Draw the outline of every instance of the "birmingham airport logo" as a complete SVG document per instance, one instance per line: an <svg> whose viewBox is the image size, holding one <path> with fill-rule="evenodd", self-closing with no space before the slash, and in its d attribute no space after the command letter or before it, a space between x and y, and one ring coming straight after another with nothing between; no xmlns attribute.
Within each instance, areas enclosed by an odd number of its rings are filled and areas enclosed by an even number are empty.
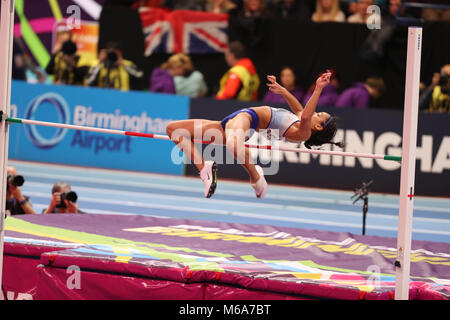
<svg viewBox="0 0 450 320"><path fill-rule="evenodd" d="M49 104L53 106L57 114L58 120L57 122L66 124L70 124L70 112L67 103L63 97L55 93L47 93L36 97L31 101L26 110L25 115L26 119L34 120L34 117L39 107L45 104ZM30 141L36 146L40 148L47 149L54 147L65 137L68 129L58 127L51 137L48 138L43 136L38 129L39 126L33 125L25 126L25 131Z"/></svg>

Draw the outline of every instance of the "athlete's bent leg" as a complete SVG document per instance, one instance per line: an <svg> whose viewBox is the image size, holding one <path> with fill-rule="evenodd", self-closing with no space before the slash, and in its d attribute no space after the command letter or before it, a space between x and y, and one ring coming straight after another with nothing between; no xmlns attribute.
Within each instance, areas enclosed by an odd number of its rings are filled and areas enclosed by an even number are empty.
<svg viewBox="0 0 450 320"><path fill-rule="evenodd" d="M242 116L238 115L233 119L228 122L225 130L226 144L227 149L231 152L236 159L245 169L249 175L251 184L255 191L256 196L259 198L263 198L267 192L268 187L261 167L252 163L249 150L245 146L245 142L250 133L250 120L244 113Z"/></svg>
<svg viewBox="0 0 450 320"><path fill-rule="evenodd" d="M166 131L169 136L185 155L189 157L192 163L196 166L199 171L201 179L204 185L204 196L208 198L214 194L217 184L217 164L213 161L204 161L204 160L200 152L195 146L193 141L194 139L202 141L205 131L212 129L217 129L220 124L216 121L203 120L199 119L197 120L187 120L175 121L168 124L166 128Z"/></svg>

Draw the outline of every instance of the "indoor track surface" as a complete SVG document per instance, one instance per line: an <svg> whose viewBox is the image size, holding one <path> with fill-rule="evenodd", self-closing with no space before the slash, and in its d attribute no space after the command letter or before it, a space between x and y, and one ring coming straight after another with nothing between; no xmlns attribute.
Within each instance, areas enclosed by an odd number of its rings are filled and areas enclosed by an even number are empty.
<svg viewBox="0 0 450 320"><path fill-rule="evenodd" d="M194 177L186 177L66 166L9 160L9 165L13 165L26 180L22 190L24 194L30 197L34 209L40 213L47 207L51 198L51 188L56 181L67 181L78 195L79 208L84 212L102 214L136 214L160 217L192 219L292 227L351 233L360 235L362 231L362 199L354 205L351 197L354 192L275 185L270 185L265 199L256 199L249 183L237 182L221 179L219 171L218 187L213 197L209 199L203 199L203 186L200 180ZM415 196L414 201L413 240L426 240L450 243L450 199ZM366 223L366 235L372 235L396 238L398 226L398 195L389 195L369 193L369 207Z"/></svg>

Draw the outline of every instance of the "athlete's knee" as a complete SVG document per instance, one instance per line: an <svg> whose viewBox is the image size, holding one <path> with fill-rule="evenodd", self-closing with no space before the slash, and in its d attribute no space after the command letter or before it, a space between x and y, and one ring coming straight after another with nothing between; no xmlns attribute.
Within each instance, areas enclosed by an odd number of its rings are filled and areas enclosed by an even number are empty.
<svg viewBox="0 0 450 320"><path fill-rule="evenodd" d="M232 139L228 137L226 139L226 143L225 145L227 149L233 153L235 149L236 144L235 143L234 139Z"/></svg>
<svg viewBox="0 0 450 320"><path fill-rule="evenodd" d="M238 138L235 131L232 129L227 129L225 133L225 135L226 147L230 149L230 148L234 148L236 146L238 139Z"/></svg>
<svg viewBox="0 0 450 320"><path fill-rule="evenodd" d="M169 137L172 138L172 135L175 129L176 129L176 125L175 121L168 123L166 127L166 132Z"/></svg>
<svg viewBox="0 0 450 320"><path fill-rule="evenodd" d="M244 138L242 135L238 135L228 134L226 137L226 146L227 150L231 153L240 164L246 163L245 143Z"/></svg>
<svg viewBox="0 0 450 320"><path fill-rule="evenodd" d="M234 133L227 132L226 137L226 148L233 153L236 154L244 147L245 141L245 137L244 135L237 132L232 132Z"/></svg>
<svg viewBox="0 0 450 320"><path fill-rule="evenodd" d="M177 121L171 121L166 127L166 132L167 134L172 140L177 139L180 137L189 135L188 130L187 130Z"/></svg>
<svg viewBox="0 0 450 320"><path fill-rule="evenodd" d="M183 127L180 127L177 123L173 124L169 123L170 124L166 127L166 131L170 139L177 144L181 144L182 143L184 144L190 142L192 138L190 131Z"/></svg>

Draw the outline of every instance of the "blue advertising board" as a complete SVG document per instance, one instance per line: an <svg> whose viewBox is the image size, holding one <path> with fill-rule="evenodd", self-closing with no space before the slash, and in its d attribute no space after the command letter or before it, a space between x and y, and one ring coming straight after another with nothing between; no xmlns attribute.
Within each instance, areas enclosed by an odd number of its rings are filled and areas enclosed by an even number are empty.
<svg viewBox="0 0 450 320"><path fill-rule="evenodd" d="M165 128L170 121L189 118L189 98L182 96L168 95L143 92L124 92L115 90L52 85L30 84L19 81L12 81L11 116L20 118L77 125L145 133L165 134ZM116 169L174 174L183 175L183 165L174 163L171 159L172 150L175 146L171 142L138 137L134 137L30 125L22 125L12 124L10 127L9 158L14 159L75 165Z"/></svg>

